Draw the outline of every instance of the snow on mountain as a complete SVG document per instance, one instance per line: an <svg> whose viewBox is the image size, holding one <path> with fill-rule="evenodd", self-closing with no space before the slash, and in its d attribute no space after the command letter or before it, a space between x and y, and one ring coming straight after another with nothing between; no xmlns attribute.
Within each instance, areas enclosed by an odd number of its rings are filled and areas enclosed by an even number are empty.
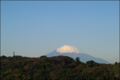
<svg viewBox="0 0 120 80"><path fill-rule="evenodd" d="M65 45L51 52L46 55L47 57L60 56L60 55L64 56L68 56L74 59L76 59L76 57L79 57L81 59L79 60L85 63L86 63L86 61L92 60L99 63L104 63L108 64L110 63L100 58L97 58L83 52L74 47L74 46Z"/></svg>
<svg viewBox="0 0 120 80"><path fill-rule="evenodd" d="M62 53L84 53L73 46L65 45L61 47L56 50L57 52Z"/></svg>

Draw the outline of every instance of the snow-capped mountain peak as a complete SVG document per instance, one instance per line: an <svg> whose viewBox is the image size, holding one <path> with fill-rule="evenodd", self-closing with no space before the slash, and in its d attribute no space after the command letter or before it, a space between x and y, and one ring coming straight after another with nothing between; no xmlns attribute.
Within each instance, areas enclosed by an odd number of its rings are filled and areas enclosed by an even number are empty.
<svg viewBox="0 0 120 80"><path fill-rule="evenodd" d="M108 63L106 64L110 63L100 58L97 58L87 54L79 50L73 46L65 45L47 54L47 57L59 56L63 55L61 56L68 56L74 59L76 59L76 57L79 57L81 59L79 60L85 63L86 63L86 61L92 60L99 63Z"/></svg>
<svg viewBox="0 0 120 80"><path fill-rule="evenodd" d="M84 53L73 46L65 45L61 47L56 50L57 52L62 53Z"/></svg>

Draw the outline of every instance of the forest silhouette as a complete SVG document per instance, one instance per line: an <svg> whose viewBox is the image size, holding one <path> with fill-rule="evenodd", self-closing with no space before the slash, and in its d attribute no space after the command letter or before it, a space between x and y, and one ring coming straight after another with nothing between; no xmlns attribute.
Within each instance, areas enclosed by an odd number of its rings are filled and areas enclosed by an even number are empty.
<svg viewBox="0 0 120 80"><path fill-rule="evenodd" d="M66 56L55 56L51 57L41 56L38 58L23 57L21 56L7 57L3 55L3 56L0 57L2 59L0 60L1 64L0 68L1 70L0 79L3 80L120 80L120 70L119 72L120 66L120 62L118 63L116 62L113 64L96 63L95 61L91 60L84 63L80 61L79 57L76 57L75 61L73 58Z"/></svg>

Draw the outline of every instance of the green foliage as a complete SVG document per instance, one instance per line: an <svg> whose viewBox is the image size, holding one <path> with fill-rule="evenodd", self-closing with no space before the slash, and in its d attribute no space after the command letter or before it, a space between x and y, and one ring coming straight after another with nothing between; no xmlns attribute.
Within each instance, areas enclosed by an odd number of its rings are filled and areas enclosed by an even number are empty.
<svg viewBox="0 0 120 80"><path fill-rule="evenodd" d="M75 60L77 64L80 64L79 56L78 58L77 56Z"/></svg>
<svg viewBox="0 0 120 80"><path fill-rule="evenodd" d="M0 56L1 61L2 59L6 59L7 58L4 54L3 56Z"/></svg>
<svg viewBox="0 0 120 80"><path fill-rule="evenodd" d="M1 61L1 65L0 68L1 70L0 79L5 80L119 80L120 78L120 73L119 71L120 67L120 63L110 64L100 64L93 61L88 61L85 63L80 62L79 58L77 57L75 60L71 58L66 56L62 56L50 57L42 56L39 58L31 58L19 56L18 57L17 55L15 60L13 60L13 57L5 57L5 55Z"/></svg>
<svg viewBox="0 0 120 80"><path fill-rule="evenodd" d="M87 68L88 67L93 67L94 63L94 61L92 60L88 61L86 63Z"/></svg>
<svg viewBox="0 0 120 80"><path fill-rule="evenodd" d="M115 62L115 66L116 65L119 63Z"/></svg>
<svg viewBox="0 0 120 80"><path fill-rule="evenodd" d="M39 57L41 58L46 58L46 56L44 55L42 56Z"/></svg>
<svg viewBox="0 0 120 80"><path fill-rule="evenodd" d="M82 63L78 65L77 64L76 69L85 69L86 68L86 64L84 63Z"/></svg>

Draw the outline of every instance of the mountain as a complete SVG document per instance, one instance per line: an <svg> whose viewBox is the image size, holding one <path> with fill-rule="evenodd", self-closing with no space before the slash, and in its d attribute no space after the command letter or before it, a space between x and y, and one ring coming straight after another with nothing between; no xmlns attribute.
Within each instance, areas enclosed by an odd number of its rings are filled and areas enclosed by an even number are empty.
<svg viewBox="0 0 120 80"><path fill-rule="evenodd" d="M51 52L46 55L48 57L59 56L60 55L72 57L74 59L77 57L79 57L80 61L86 63L86 61L92 60L98 63L104 63L108 64L110 63L100 58L97 58L87 54L79 50L73 46L65 45L63 46L52 52Z"/></svg>

